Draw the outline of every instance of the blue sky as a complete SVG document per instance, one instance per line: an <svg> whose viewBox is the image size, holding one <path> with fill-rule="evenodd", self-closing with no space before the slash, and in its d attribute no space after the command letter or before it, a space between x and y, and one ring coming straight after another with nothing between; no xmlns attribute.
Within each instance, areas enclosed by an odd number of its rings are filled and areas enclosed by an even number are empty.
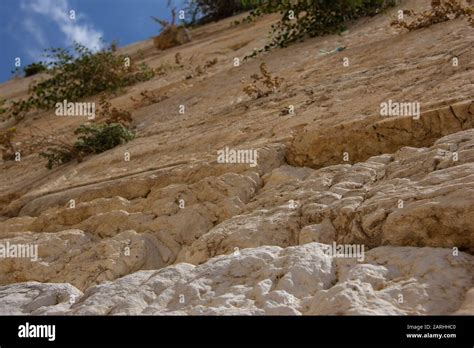
<svg viewBox="0 0 474 348"><path fill-rule="evenodd" d="M42 60L43 49L51 47L68 47L75 40L92 49L100 48L101 44L100 37L108 43L116 39L121 46L146 39L157 34L160 28L149 16L170 20L171 16L171 10L168 6L168 0L0 0L0 83L12 78L11 72L14 68L15 57L20 57L22 67L36 61ZM171 5L179 10L183 0L173 0ZM69 19L71 10L75 11L75 20Z"/></svg>

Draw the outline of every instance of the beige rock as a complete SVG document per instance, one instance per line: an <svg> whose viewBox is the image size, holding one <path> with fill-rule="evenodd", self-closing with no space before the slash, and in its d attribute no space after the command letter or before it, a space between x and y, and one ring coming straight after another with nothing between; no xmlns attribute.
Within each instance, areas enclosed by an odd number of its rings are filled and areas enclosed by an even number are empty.
<svg viewBox="0 0 474 348"><path fill-rule="evenodd" d="M146 267L157 268L163 267L166 257L166 248L152 238L145 235L140 235L133 231L127 231L119 233L105 240L101 240L80 230L67 230L62 232L52 233L17 233L8 238L0 239L0 243L4 246L11 245L22 245L37 248L37 259L29 256L34 254L24 254L29 257L17 258L0 258L0 285L33 280L41 282L67 282L82 290L106 280L111 280Z"/></svg>
<svg viewBox="0 0 474 348"><path fill-rule="evenodd" d="M464 301L463 302L461 306L454 314L459 315L474 315L474 288L471 288L465 295Z"/></svg>
<svg viewBox="0 0 474 348"><path fill-rule="evenodd" d="M0 257L0 306L6 313L31 314L353 314L472 314L472 255L474 251L474 133L472 81L473 62L461 59L459 68L448 65L453 52L474 56L471 34L463 21L453 20L407 35L394 33L388 24L400 7L359 22L346 35L311 38L287 50L274 49L263 57L271 73L285 80L281 90L253 101L243 94L241 82L257 72L261 60L246 60L237 68L231 63L266 43L266 35L277 16L263 16L248 26L231 26L232 18L190 30L193 42L157 52L153 38L117 50L139 64L143 62L159 71L159 76L110 96L114 106L132 112L137 138L106 152L47 171L37 152L44 150L32 133L32 129L48 138L68 140L84 119L56 116L52 110L33 113L15 125L22 161L0 163L0 243L23 243L39 246L39 261ZM418 121L410 117L380 117L380 102L420 101L422 114ZM258 151L258 164L253 168L247 163L217 163L217 151L226 147ZM365 247L365 260L333 259L324 253L331 249L313 242L352 244ZM0 85L1 100L26 99L32 78L17 78ZM315 47L331 49L343 45L350 49L350 67L343 67L340 54L315 57ZM168 38L172 45L188 41L175 29ZM158 101L134 103L147 91L160 97ZM409 5L421 10L428 8L430 0L420 0ZM68 293L82 297L70 307ZM177 105L185 104L186 114L179 114ZM294 105L295 115L281 113ZM131 154L131 161L124 161L124 152ZM178 51L182 64L175 64ZM72 198L77 207L67 207ZM10 123L0 119L0 126Z"/></svg>
<svg viewBox="0 0 474 348"><path fill-rule="evenodd" d="M288 151L288 159L290 164L294 165L318 168L332 164L343 163L342 153L348 153L352 163L364 161L370 157L381 154L394 152L404 146L413 146L417 147L428 146L438 139L449 134L469 129L474 127L474 119L473 115L474 103L471 100L422 113L419 120L415 119L411 116L399 117L365 119L359 119L332 126L330 129L311 125L297 135ZM380 110L374 110L374 114ZM334 136L335 132L338 136Z"/></svg>
<svg viewBox="0 0 474 348"><path fill-rule="evenodd" d="M178 257L178 262L187 262L195 264L201 263L214 256L234 252L239 252L240 249L249 248L266 245L288 246L297 244L297 234L299 230L298 216L297 212L293 212L287 207L280 207L269 211L256 211L252 214L236 216L218 225L205 234L188 247L183 248Z"/></svg>
<svg viewBox="0 0 474 348"><path fill-rule="evenodd" d="M331 244L335 239L335 235L336 231L333 226L330 220L326 219L321 224L311 225L306 226L300 231L299 238L299 243L300 245L313 242L317 242L325 244Z"/></svg>
<svg viewBox="0 0 474 348"><path fill-rule="evenodd" d="M51 232L60 231L79 224L84 221L93 216L113 210L121 209L126 210L130 205L129 201L121 197L116 197L112 198L101 198L88 202L74 202L74 207L72 209L69 201L66 207L58 208L52 208L44 212L29 226L32 230L40 232L45 231Z"/></svg>
<svg viewBox="0 0 474 348"><path fill-rule="evenodd" d="M83 293L69 284L44 284L36 282L26 282L4 286L0 286L0 315L50 315L61 314L68 310L73 303L83 296Z"/></svg>
<svg viewBox="0 0 474 348"><path fill-rule="evenodd" d="M61 307L61 314L108 315L169 314L219 315L252 314L285 315L370 314L374 315L407 314L449 314L467 306L461 302L474 283L472 268L474 264L474 256L463 253L453 257L451 250L436 248L393 247L380 247L367 252L363 263L353 259L331 258L325 251L325 244L311 243L300 246L285 248L266 246L241 250L238 254L218 256L198 266L181 263L155 271L140 271L111 282L106 282L90 288L70 306ZM31 287L30 283L24 283L0 287L0 306L6 313L22 310L25 314L30 310L43 313L56 313L60 310L54 301L37 301L31 296L14 296L13 293L23 293ZM41 284L44 293L43 298L51 298L55 288L52 284Z"/></svg>

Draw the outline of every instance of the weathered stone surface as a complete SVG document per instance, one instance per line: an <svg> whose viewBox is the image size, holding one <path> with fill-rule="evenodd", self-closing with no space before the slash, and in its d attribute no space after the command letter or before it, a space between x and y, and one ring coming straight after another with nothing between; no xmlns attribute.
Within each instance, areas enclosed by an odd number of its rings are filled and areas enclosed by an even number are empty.
<svg viewBox="0 0 474 348"><path fill-rule="evenodd" d="M286 206L268 211L256 211L251 214L237 216L220 224L201 237L187 248L183 248L178 258L178 262L201 263L214 256L233 252L239 249L268 245L288 246L296 244L296 237L299 230L298 216L290 212Z"/></svg>
<svg viewBox="0 0 474 348"><path fill-rule="evenodd" d="M374 157L365 162L354 165L336 165L317 170L294 168L285 166L275 169L265 176L263 189L258 173L252 172L241 174L228 173L218 177L210 177L190 185L171 185L164 187L152 188L146 198L130 201L119 197L95 200L78 204L76 208L51 208L35 218L15 218L0 223L4 228L1 235L3 243L38 244L40 261L34 262L22 259L0 259L1 284L31 280L46 282L69 282L82 290L106 280L111 280L141 269L157 269L176 262L200 264L215 256L266 245L285 247L314 242L348 244L358 243L370 248L384 245L445 247L471 251L474 244L474 163L474 131L465 131L442 138L431 148L403 148L393 155ZM452 161L452 152L448 149L457 149L459 157L457 161ZM185 204L180 208L181 198Z"/></svg>
<svg viewBox="0 0 474 348"><path fill-rule="evenodd" d="M158 268L163 267L165 263L155 240L145 235L139 235L133 231L125 231L105 240L100 240L91 235L80 230L67 230L62 232L52 233L42 233L38 234L29 232L11 234L8 238L0 239L1 245L22 245L37 246L38 254L38 261L30 258L0 258L0 285L32 280L40 282L62 283L67 282L83 290L101 282L114 279L146 267Z"/></svg>
<svg viewBox="0 0 474 348"><path fill-rule="evenodd" d="M474 288L471 288L465 295L464 300L461 306L454 314L459 315L474 315Z"/></svg>
<svg viewBox="0 0 474 348"><path fill-rule="evenodd" d="M439 109L427 111L420 115L420 119L415 119L411 116L401 117L393 117L385 119L375 118L371 120L359 119L334 126L329 129L323 129L313 126L306 128L297 135L288 151L287 157L290 164L309 167L318 168L332 164L343 163L343 153L347 153L351 163L357 163L376 155L394 152L404 146L412 146L419 147L432 145L435 141L443 136L464 130L474 128L474 103L470 100L461 103L452 105ZM379 110L374 109L374 115ZM339 134L335 138L334 134Z"/></svg>
<svg viewBox="0 0 474 348"><path fill-rule="evenodd" d="M90 288L70 306L64 304L61 308L64 314L123 314L170 314L218 315L251 314L286 315L368 314L377 315L406 314L449 314L458 310L468 313L472 309L463 302L466 293L474 284L472 269L474 265L474 257L464 253L454 256L450 250L443 249L404 247L380 247L367 252L364 260L332 258L325 253L323 244L312 243L301 246L285 248L267 246L242 250L238 253L214 258L198 266L182 263L155 271L140 271L111 282L106 282ZM32 287L31 282L0 287L0 308L13 311L12 307L21 308L23 312L56 313L60 310L52 298L58 287L66 287L74 296L78 291L64 285L41 285L43 296L27 295L11 295L15 292L22 294ZM469 292L467 301L471 301Z"/></svg>
<svg viewBox="0 0 474 348"><path fill-rule="evenodd" d="M474 133L472 81L473 62L462 58L458 67L449 65L454 51L462 57L474 56L471 29L460 20L451 20L410 34L395 34L388 24L400 6L356 24L347 34L308 39L290 49L274 49L262 57L273 75L284 78L282 89L254 101L243 93L241 81L258 72L261 59L247 60L236 69L230 62L249 53L253 47L262 47L276 16L263 16L249 26L229 26L233 18L192 29L193 42L158 53L151 40L118 49L122 53L159 70L159 77L136 84L110 98L113 105L131 112L137 136L133 141L48 171L38 155L43 142L32 136L32 126L47 138L68 140L83 120L56 116L52 110L32 114L16 124L15 145L21 152L21 161L0 162L0 248L8 243L38 246L38 260L0 256L0 312L7 314L348 314L473 314L474 192ZM421 102L421 118L380 116L380 104L389 100ZM258 151L257 167L244 163L218 163L217 151L227 148ZM365 260L333 259L324 253L332 243L364 246ZM26 98L30 78L19 78L0 85L1 99ZM342 53L320 56L318 50L346 46L351 66L341 65ZM164 97L159 102L137 101L145 91ZM431 1L421 0L409 4L422 11ZM176 105L186 105L186 114L179 114ZM0 115L0 128L10 123ZM130 153L130 161L124 161L124 152ZM292 105L294 114L284 112ZM182 64L176 63L178 50Z"/></svg>
<svg viewBox="0 0 474 348"><path fill-rule="evenodd" d="M325 244L332 244L333 241L335 241L335 235L336 231L333 226L330 220L326 219L321 224L309 225L302 228L299 234L299 244L304 244L313 242L317 242Z"/></svg>
<svg viewBox="0 0 474 348"><path fill-rule="evenodd" d="M46 315L62 314L69 309L71 305L81 297L83 293L69 284L44 284L36 282L28 282L24 283L13 284L6 286L0 286L0 315Z"/></svg>

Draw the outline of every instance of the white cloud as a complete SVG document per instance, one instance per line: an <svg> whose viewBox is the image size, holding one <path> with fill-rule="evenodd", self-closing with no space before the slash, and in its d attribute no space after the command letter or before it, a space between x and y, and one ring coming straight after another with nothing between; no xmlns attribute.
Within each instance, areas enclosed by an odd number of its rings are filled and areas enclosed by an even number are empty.
<svg viewBox="0 0 474 348"><path fill-rule="evenodd" d="M70 7L67 0L31 0L21 4L21 8L28 13L23 24L26 30L38 30L38 33L32 34L39 44L44 45L44 36L39 28L31 16L33 14L41 15L47 17L57 24L62 33L65 35L65 43L68 47L76 41L93 50L97 50L103 47L101 39L103 35L101 31L95 29L92 25L80 23L83 17L79 15L78 10ZM76 11L76 18L71 20L68 13L72 10Z"/></svg>
<svg viewBox="0 0 474 348"><path fill-rule="evenodd" d="M29 35L31 35L35 40L41 47L45 47L47 44L47 40L42 29L41 29L33 18L29 17L27 17L23 22L23 27Z"/></svg>

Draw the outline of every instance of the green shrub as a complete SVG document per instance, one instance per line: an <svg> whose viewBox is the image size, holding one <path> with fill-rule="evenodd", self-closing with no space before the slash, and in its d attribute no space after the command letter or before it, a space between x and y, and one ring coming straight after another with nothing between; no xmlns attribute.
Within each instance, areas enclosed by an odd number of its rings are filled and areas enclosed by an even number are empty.
<svg viewBox="0 0 474 348"><path fill-rule="evenodd" d="M40 156L45 158L49 161L46 166L48 169L52 169L54 167L71 161L76 158L78 162L82 161L82 155L75 150L74 146L67 145L63 144L55 144L54 147L50 147L44 152L40 152Z"/></svg>
<svg viewBox="0 0 474 348"><path fill-rule="evenodd" d="M75 134L79 135L75 143L72 145L60 143L48 148L46 152L41 152L40 155L48 160L47 167L49 170L54 166L69 162L75 158L80 163L84 157L90 154L98 154L134 139L135 134L123 125L119 123L112 123L110 124L92 124L82 125L75 130Z"/></svg>
<svg viewBox="0 0 474 348"><path fill-rule="evenodd" d="M120 123L111 123L109 124L101 124L81 125L75 132L76 135L80 135L74 146L76 149L85 154L97 154L106 151L131 140L134 138L134 133Z"/></svg>
<svg viewBox="0 0 474 348"><path fill-rule="evenodd" d="M385 8L395 4L395 0L333 0L329 1L323 0L300 0L298 1L286 0L275 1L271 0L246 0L256 5L256 9L252 10L246 20L250 21L264 14L279 12L283 16L277 23L273 25L271 31L272 39L262 50L255 52L252 56L260 52L268 50L274 47L285 47L296 41L302 40L306 37L314 37L343 31L347 22L363 16L370 16L376 14Z"/></svg>
<svg viewBox="0 0 474 348"><path fill-rule="evenodd" d="M36 62L29 65L24 68L24 76L27 77L32 76L45 71L47 70L47 66L44 63L40 62Z"/></svg>
<svg viewBox="0 0 474 348"><path fill-rule="evenodd" d="M223 19L234 15L254 7L253 5L241 0L185 0L185 11L189 19L185 23L188 25L199 25Z"/></svg>
<svg viewBox="0 0 474 348"><path fill-rule="evenodd" d="M126 56L113 54L111 47L95 53L79 43L75 43L71 52L67 49L54 48L47 51L46 57L48 58L47 71L52 77L32 86L29 99L13 102L10 108L10 112L15 118L20 119L31 109L50 109L58 102L65 100L74 101L106 91L114 91L141 81L146 81L154 76L154 70L149 68L144 64L137 66L131 63L126 65Z"/></svg>

